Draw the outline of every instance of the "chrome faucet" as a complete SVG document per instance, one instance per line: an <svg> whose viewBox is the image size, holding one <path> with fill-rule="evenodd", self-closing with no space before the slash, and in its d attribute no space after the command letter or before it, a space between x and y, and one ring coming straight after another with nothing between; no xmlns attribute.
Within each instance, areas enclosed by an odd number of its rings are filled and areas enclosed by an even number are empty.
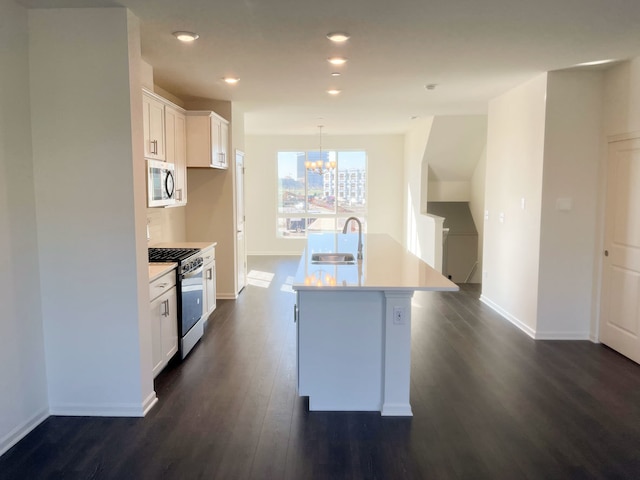
<svg viewBox="0 0 640 480"><path fill-rule="evenodd" d="M360 220L356 217L353 216L348 218L345 222L342 233L346 235L348 225L351 220L355 220L358 225L358 235L359 233L358 242L357 260L363 260L362 247L362 225Z"/></svg>

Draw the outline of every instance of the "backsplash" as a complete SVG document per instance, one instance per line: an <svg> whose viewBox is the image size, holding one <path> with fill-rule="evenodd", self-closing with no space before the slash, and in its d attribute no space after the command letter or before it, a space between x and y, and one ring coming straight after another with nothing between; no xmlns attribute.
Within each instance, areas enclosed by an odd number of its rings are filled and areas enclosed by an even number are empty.
<svg viewBox="0 0 640 480"><path fill-rule="evenodd" d="M147 229L149 237L148 244L152 245L163 242L182 242L186 241L186 208L182 207L177 207L173 208L147 208Z"/></svg>

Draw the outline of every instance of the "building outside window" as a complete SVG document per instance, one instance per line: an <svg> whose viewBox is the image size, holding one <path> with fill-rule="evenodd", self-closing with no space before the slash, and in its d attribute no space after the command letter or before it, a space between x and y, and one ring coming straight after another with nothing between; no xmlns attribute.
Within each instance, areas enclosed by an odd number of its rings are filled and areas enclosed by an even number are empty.
<svg viewBox="0 0 640 480"><path fill-rule="evenodd" d="M325 151L303 152L278 152L278 197L277 236L284 238L296 238L305 237L309 233L341 231L347 218L355 215L361 220L365 231L367 210L367 166L366 151ZM322 163L323 168L316 171L309 170L305 165L309 162ZM328 165L336 167L327 169Z"/></svg>

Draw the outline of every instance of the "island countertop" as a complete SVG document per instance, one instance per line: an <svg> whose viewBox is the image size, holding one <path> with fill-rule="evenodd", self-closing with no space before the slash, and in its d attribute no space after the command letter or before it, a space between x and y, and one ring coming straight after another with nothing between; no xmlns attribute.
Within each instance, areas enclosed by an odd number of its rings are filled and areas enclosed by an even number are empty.
<svg viewBox="0 0 640 480"><path fill-rule="evenodd" d="M456 291L460 288L386 234L363 234L363 260L348 265L313 264L311 258L313 253L329 253L333 252L357 254L358 234L323 233L309 235L306 248L301 258L292 288L296 290L371 290Z"/></svg>

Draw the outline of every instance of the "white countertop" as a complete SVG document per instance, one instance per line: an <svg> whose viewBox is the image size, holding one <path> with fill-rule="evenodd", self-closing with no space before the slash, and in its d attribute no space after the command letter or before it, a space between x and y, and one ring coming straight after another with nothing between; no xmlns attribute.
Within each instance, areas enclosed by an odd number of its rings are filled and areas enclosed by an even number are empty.
<svg viewBox="0 0 640 480"><path fill-rule="evenodd" d="M149 281L150 283L173 269L177 268L177 263L149 263Z"/></svg>
<svg viewBox="0 0 640 480"><path fill-rule="evenodd" d="M309 234L306 248L301 258L292 288L296 290L405 290L458 291L458 286L453 283L386 234L363 234L363 261L350 265L320 265L311 263L312 253L333 252L357 254L358 234L322 233L324 234Z"/></svg>

